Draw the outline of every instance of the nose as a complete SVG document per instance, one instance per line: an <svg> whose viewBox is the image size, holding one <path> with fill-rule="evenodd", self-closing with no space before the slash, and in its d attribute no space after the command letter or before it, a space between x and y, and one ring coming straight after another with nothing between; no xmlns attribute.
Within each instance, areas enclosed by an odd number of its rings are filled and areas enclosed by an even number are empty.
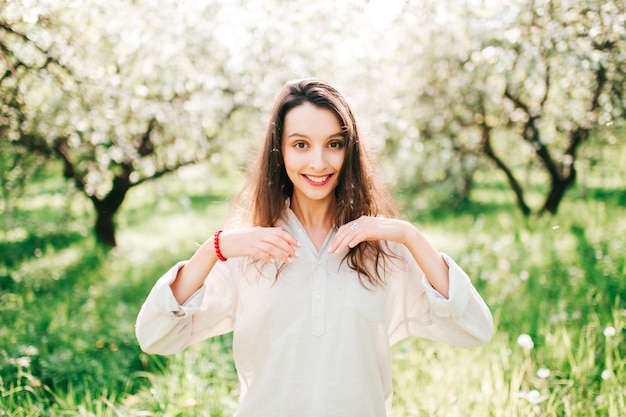
<svg viewBox="0 0 626 417"><path fill-rule="evenodd" d="M316 147L312 149L311 153L311 157L309 163L310 168L316 171L323 171L328 165L328 161L325 149Z"/></svg>

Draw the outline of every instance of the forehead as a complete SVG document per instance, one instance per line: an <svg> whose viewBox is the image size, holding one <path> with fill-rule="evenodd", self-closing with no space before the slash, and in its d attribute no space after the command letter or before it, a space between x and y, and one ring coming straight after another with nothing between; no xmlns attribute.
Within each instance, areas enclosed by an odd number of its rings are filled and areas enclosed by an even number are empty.
<svg viewBox="0 0 626 417"><path fill-rule="evenodd" d="M331 110L306 102L289 110L285 117L284 126L284 136L288 137L292 135L296 135L314 138L319 137L326 138L337 134L341 134L342 128L337 117Z"/></svg>

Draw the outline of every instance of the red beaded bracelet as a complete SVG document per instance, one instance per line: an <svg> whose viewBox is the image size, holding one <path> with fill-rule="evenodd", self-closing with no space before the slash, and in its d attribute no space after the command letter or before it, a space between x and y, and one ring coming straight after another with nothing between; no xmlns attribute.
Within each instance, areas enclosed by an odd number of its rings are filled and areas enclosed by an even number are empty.
<svg viewBox="0 0 626 417"><path fill-rule="evenodd" d="M216 254L219 260L223 262L227 261L227 258L224 257L221 252L219 246L219 235L224 231L220 229L215 232L214 237L214 246Z"/></svg>

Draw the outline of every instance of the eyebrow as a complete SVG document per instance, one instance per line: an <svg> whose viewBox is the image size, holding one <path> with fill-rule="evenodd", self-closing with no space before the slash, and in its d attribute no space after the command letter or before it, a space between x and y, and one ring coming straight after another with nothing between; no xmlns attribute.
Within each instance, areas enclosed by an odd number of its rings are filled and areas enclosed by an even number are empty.
<svg viewBox="0 0 626 417"><path fill-rule="evenodd" d="M287 136L287 138L293 138L291 137L302 138L310 138L307 135L296 132L293 133ZM333 134L332 134L325 139L338 138L344 138L343 132L338 132Z"/></svg>

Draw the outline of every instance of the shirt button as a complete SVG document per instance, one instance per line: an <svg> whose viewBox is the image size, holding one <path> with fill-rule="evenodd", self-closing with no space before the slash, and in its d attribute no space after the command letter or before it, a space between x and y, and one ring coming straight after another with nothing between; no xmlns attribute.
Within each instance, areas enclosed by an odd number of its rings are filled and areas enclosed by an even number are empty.
<svg viewBox="0 0 626 417"><path fill-rule="evenodd" d="M319 300L321 299L321 295L318 293L317 292L314 296L315 300Z"/></svg>
<svg viewBox="0 0 626 417"><path fill-rule="evenodd" d="M298 230L298 233L302 233L303 229L302 231L302 228L298 228L297 232Z"/></svg>

